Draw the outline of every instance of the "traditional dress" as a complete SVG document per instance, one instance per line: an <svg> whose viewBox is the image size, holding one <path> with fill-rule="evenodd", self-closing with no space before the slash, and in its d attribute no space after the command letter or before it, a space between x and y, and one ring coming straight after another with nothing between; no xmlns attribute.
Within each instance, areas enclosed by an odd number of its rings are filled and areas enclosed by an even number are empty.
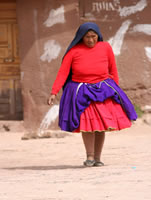
<svg viewBox="0 0 151 200"><path fill-rule="evenodd" d="M83 131L90 132L101 131L99 132L110 130L120 130L131 126L131 120L136 120L137 115L132 104L126 95L121 89L118 85L118 74L114 56L111 46L107 42L103 42L103 40L98 28L95 23L86 23L78 30L74 39L70 45L63 59L62 64L60 68L57 76L52 88L51 94L57 94L62 87L64 86L63 94L60 102L59 121L59 125L62 130L78 132ZM90 48L81 42L82 38L88 30L94 30L98 35L98 40L99 40L93 48Z"/></svg>

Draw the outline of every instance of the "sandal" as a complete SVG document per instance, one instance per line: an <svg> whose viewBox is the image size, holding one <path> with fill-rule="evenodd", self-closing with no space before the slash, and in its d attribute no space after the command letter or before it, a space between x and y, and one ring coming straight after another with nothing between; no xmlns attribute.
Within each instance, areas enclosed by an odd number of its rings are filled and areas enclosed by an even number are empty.
<svg viewBox="0 0 151 200"><path fill-rule="evenodd" d="M99 166L97 167L101 166L104 166L104 163L100 161L96 161L94 164L94 166Z"/></svg>
<svg viewBox="0 0 151 200"><path fill-rule="evenodd" d="M86 162L85 160L83 164L88 167L90 167L94 166L95 162L95 160L86 160Z"/></svg>

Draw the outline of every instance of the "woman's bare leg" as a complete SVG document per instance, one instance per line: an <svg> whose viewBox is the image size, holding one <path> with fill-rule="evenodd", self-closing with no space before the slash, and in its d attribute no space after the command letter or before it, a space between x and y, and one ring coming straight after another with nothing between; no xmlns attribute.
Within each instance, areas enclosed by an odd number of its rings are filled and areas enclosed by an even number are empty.
<svg viewBox="0 0 151 200"><path fill-rule="evenodd" d="M105 139L105 132L100 132L102 133L98 132L95 132L95 140L94 145L95 143L94 150L94 157L95 161L99 162L101 158L101 155Z"/></svg>
<svg viewBox="0 0 151 200"><path fill-rule="evenodd" d="M94 160L94 153L95 139L95 134L91 132L82 132L83 144L84 142L87 158L87 160Z"/></svg>

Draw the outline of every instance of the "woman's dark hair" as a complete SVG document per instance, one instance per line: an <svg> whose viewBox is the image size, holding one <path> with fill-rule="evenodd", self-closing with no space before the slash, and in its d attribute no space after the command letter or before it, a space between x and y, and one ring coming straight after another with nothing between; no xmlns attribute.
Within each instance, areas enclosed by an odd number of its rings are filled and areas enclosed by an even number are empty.
<svg viewBox="0 0 151 200"><path fill-rule="evenodd" d="M83 37L90 31L92 31L96 34L98 35L93 29L89 29L85 34ZM83 39L82 37L82 39L76 44L82 43Z"/></svg>

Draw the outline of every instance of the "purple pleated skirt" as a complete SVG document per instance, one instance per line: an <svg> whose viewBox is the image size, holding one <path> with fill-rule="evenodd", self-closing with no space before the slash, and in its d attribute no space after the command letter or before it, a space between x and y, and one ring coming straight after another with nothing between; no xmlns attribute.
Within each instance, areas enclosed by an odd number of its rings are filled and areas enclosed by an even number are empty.
<svg viewBox="0 0 151 200"><path fill-rule="evenodd" d="M100 131L98 132L113 130L120 130L124 128L127 128L131 126L131 120L137 120L137 115L135 111L134 107L129 99L122 89L111 79L107 79L96 84L76 83L78 82L69 81L65 87L62 96L60 103L59 118L59 125L62 130L73 132L91 132Z"/></svg>

